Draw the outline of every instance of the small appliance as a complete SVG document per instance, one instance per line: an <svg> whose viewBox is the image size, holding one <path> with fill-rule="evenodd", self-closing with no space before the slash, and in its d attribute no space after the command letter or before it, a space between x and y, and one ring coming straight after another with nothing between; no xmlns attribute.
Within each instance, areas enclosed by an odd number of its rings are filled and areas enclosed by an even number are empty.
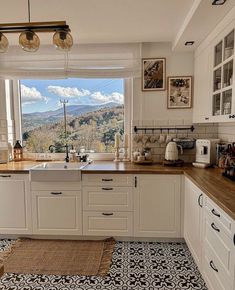
<svg viewBox="0 0 235 290"><path fill-rule="evenodd" d="M166 147L165 156L165 160L172 161L177 161L179 159L178 156L178 147L180 150L182 155L183 153L183 149L181 145L177 145L177 143L175 142L169 142Z"/></svg>
<svg viewBox="0 0 235 290"><path fill-rule="evenodd" d="M220 139L199 139L197 140L196 141L196 162L193 163L193 166L203 168L216 164L216 146L218 142L219 144Z"/></svg>

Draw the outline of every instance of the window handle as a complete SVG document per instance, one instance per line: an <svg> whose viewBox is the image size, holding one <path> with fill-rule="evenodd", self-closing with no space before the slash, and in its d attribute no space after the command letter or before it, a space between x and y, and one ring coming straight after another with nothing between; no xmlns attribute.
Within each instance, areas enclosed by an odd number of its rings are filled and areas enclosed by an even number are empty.
<svg viewBox="0 0 235 290"><path fill-rule="evenodd" d="M212 214L213 214L218 217L220 217L220 214L217 212L216 212L214 208L211 210Z"/></svg>

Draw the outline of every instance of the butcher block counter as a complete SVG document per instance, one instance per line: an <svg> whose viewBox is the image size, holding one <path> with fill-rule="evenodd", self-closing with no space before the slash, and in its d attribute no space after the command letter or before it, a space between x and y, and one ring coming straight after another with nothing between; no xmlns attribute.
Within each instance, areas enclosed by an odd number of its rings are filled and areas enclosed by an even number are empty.
<svg viewBox="0 0 235 290"><path fill-rule="evenodd" d="M117 174L183 174L189 178L193 182L219 206L230 216L235 220L235 182L223 177L220 169L211 168L203 169L195 168L191 165L187 165L183 167L167 167L160 164L146 165L139 165L128 162L97 161L87 165L82 170L82 174L108 174L106 173ZM9 173L29 173L30 168L42 162L30 161L24 161L20 162L11 162L7 164L0 164L0 174Z"/></svg>

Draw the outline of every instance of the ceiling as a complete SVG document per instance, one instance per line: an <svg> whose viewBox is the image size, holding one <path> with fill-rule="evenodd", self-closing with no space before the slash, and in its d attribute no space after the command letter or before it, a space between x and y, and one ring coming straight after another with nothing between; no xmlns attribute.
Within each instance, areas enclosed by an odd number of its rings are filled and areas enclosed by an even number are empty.
<svg viewBox="0 0 235 290"><path fill-rule="evenodd" d="M70 25L75 44L84 43L111 43L134 42L172 42L174 48L182 48L182 44L186 38L190 36L190 40L198 39L196 45L210 32L203 29L196 29L198 24L202 23L201 18L202 12L209 13L210 25L205 29L209 30L213 28L217 23L235 4L235 0L227 0L226 4L220 8L216 7L216 17L213 16L213 10L211 10L210 0L39 0L31 0L31 21L42 21L65 20ZM27 0L1 0L0 19L1 23L18 22L28 22L27 5ZM51 43L52 35L44 34L40 34L41 44L47 44ZM8 35L10 43L18 44L18 38L17 34ZM208 18L202 18L206 22Z"/></svg>

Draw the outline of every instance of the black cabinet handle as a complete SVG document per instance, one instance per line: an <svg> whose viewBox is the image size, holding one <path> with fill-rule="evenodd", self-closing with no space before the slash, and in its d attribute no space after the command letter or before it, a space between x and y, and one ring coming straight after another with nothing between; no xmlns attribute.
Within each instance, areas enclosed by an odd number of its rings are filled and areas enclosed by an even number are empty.
<svg viewBox="0 0 235 290"><path fill-rule="evenodd" d="M0 177L5 178L10 178L12 176L10 175L1 175Z"/></svg>
<svg viewBox="0 0 235 290"><path fill-rule="evenodd" d="M107 216L112 216L114 214L112 213L102 213L102 215Z"/></svg>
<svg viewBox="0 0 235 290"><path fill-rule="evenodd" d="M102 179L102 181L109 182L113 181L113 179Z"/></svg>
<svg viewBox="0 0 235 290"><path fill-rule="evenodd" d="M113 190L113 188L102 188L102 190Z"/></svg>
<svg viewBox="0 0 235 290"><path fill-rule="evenodd" d="M219 213L214 210L216 209L213 209L211 210L212 214L213 214L218 217L220 217L220 214Z"/></svg>
<svg viewBox="0 0 235 290"><path fill-rule="evenodd" d="M217 228L213 222L211 225L211 226L215 231L220 232L220 229L218 227Z"/></svg>
<svg viewBox="0 0 235 290"><path fill-rule="evenodd" d="M198 198L198 203L201 208L202 206L202 202L201 201L203 194L200 194Z"/></svg>
<svg viewBox="0 0 235 290"><path fill-rule="evenodd" d="M209 263L211 268L216 272L218 272L218 270L215 266L212 260L211 259L210 263Z"/></svg>
<svg viewBox="0 0 235 290"><path fill-rule="evenodd" d="M51 192L52 195L61 195L63 193L61 192Z"/></svg>
<svg viewBox="0 0 235 290"><path fill-rule="evenodd" d="M205 117L205 120L209 120L209 117Z"/></svg>
<svg viewBox="0 0 235 290"><path fill-rule="evenodd" d="M233 240L235 246L235 235L234 233Z"/></svg>
<svg viewBox="0 0 235 290"><path fill-rule="evenodd" d="M135 175L135 179L134 183L135 189L137 186L137 177Z"/></svg>

